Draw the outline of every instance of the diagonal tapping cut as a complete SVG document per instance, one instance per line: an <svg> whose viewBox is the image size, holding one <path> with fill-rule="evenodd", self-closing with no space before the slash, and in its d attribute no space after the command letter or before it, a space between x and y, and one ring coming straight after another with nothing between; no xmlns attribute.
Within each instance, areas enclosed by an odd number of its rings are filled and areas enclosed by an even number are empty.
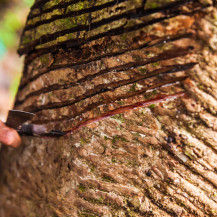
<svg viewBox="0 0 217 217"><path fill-rule="evenodd" d="M76 113L72 116L69 117L72 119L76 119L74 118L78 117L87 112L89 112L97 108L97 107L106 103L106 104L111 103L118 101L130 99L130 98L135 97L142 94L146 94L148 90L149 91L159 90L162 88L168 86L174 86L188 78L187 76L181 76L183 77L175 78L171 79L160 83L154 84L148 87L149 88L144 88L138 91L133 92L135 93L125 94L112 98L104 100L106 101L101 101L87 105L84 109L78 112L74 112ZM55 122L64 121L66 120L65 117L63 118L53 119L49 119L50 121ZM43 123L47 123L47 122L46 118L45 120L39 119L41 120L34 121L34 123L38 123L42 124ZM72 105L68 105L72 107L71 108L75 109L75 105L73 103Z"/></svg>
<svg viewBox="0 0 217 217"><path fill-rule="evenodd" d="M131 105L121 107L117 109L115 109L101 115L102 116L95 117L85 121L74 127L70 129L65 130L64 133L69 134L73 133L74 131L78 130L83 127L87 125L95 122L100 121L115 115L130 111L131 110L142 107L146 107L152 104L154 104L168 100L176 99L176 98L185 96L187 95L183 92L178 92L180 93L177 93L169 95L159 95L156 97L152 99L139 102L136 103Z"/></svg>
<svg viewBox="0 0 217 217"><path fill-rule="evenodd" d="M189 77L187 76L180 76L182 77L177 77L166 80L159 83L157 83L149 85L146 87L134 92L131 92L123 94L120 95L112 98L108 98L103 101L100 101L91 105L89 105L88 109L92 110L94 105L96 107L102 104L112 103L112 102L130 98L138 95L146 93L146 92L151 90L158 89L165 86L170 86L182 81L186 80ZM65 107L70 106L74 106L77 102L81 102L81 100L77 100L76 102L65 102L64 104L55 104L55 103L50 106L46 105L42 107L33 109L34 108L25 108L25 110L28 110L35 113L44 110L51 110ZM81 115L86 109L79 114ZM78 116L78 114L75 115ZM99 94L101 94L100 92ZM87 97L86 99L88 99Z"/></svg>

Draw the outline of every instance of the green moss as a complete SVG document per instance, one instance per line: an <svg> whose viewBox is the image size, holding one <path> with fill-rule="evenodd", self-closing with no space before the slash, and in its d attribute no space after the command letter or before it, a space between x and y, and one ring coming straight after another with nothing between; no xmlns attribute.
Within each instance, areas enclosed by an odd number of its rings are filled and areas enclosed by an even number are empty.
<svg viewBox="0 0 217 217"><path fill-rule="evenodd" d="M112 140L113 145L116 141L118 137L119 136L114 136L112 139Z"/></svg>
<svg viewBox="0 0 217 217"><path fill-rule="evenodd" d="M120 37L121 40L125 42L126 40L127 42L127 35L126 34L122 34Z"/></svg>
<svg viewBox="0 0 217 217"><path fill-rule="evenodd" d="M118 101L117 104L119 105L123 105L126 104L122 101Z"/></svg>
<svg viewBox="0 0 217 217"><path fill-rule="evenodd" d="M112 142L113 144L117 141L127 142L128 141L124 138L117 135L112 138Z"/></svg>
<svg viewBox="0 0 217 217"><path fill-rule="evenodd" d="M81 145L87 144L88 143L85 139L81 137L80 144L81 142Z"/></svg>
<svg viewBox="0 0 217 217"><path fill-rule="evenodd" d="M105 150L107 147L108 146L104 144L100 144Z"/></svg>
<svg viewBox="0 0 217 217"><path fill-rule="evenodd" d="M113 163L117 163L117 161L113 156L111 160L112 162Z"/></svg>
<svg viewBox="0 0 217 217"><path fill-rule="evenodd" d="M145 67L141 68L139 70L140 73L145 74L148 72L147 68Z"/></svg>
<svg viewBox="0 0 217 217"><path fill-rule="evenodd" d="M199 89L203 90L204 89L204 85L200 83L199 82L198 87Z"/></svg>
<svg viewBox="0 0 217 217"><path fill-rule="evenodd" d="M93 171L94 173L96 166L95 165L91 165L90 169L92 173Z"/></svg>
<svg viewBox="0 0 217 217"><path fill-rule="evenodd" d="M100 203L103 203L103 197L102 196L98 199Z"/></svg>
<svg viewBox="0 0 217 217"><path fill-rule="evenodd" d="M88 212L81 212L77 215L79 215L79 217L99 217L97 215L91 214Z"/></svg>
<svg viewBox="0 0 217 217"><path fill-rule="evenodd" d="M125 119L123 114L118 114L113 116L110 118L115 119L121 121L123 124L125 120Z"/></svg>
<svg viewBox="0 0 217 217"><path fill-rule="evenodd" d="M155 90L151 92L153 94L151 95L156 95L157 94L157 90Z"/></svg>
<svg viewBox="0 0 217 217"><path fill-rule="evenodd" d="M157 106L154 104L152 104L148 107L151 108L155 108Z"/></svg>
<svg viewBox="0 0 217 217"><path fill-rule="evenodd" d="M190 151L186 150L185 152L184 150L184 154L190 158L191 160L195 160L196 158L196 156L192 153Z"/></svg>
<svg viewBox="0 0 217 217"><path fill-rule="evenodd" d="M114 183L115 182L114 179L107 175L103 175L102 180L106 182L110 182Z"/></svg>
<svg viewBox="0 0 217 217"><path fill-rule="evenodd" d="M91 1L81 1L75 4L69 5L67 8L67 13L71 11L78 11L89 7L94 3L92 2L91 4Z"/></svg>
<svg viewBox="0 0 217 217"><path fill-rule="evenodd" d="M30 42L32 40L27 36L23 36L22 39L22 44L26 44Z"/></svg>
<svg viewBox="0 0 217 217"><path fill-rule="evenodd" d="M135 83L131 86L130 91L131 92L135 92L136 91L137 83Z"/></svg>
<svg viewBox="0 0 217 217"><path fill-rule="evenodd" d="M147 9L152 9L156 8L161 7L171 2L171 0L147 0L145 7Z"/></svg>
<svg viewBox="0 0 217 217"><path fill-rule="evenodd" d="M128 162L127 160L127 166L132 167L139 166L139 163L138 162L129 160Z"/></svg>
<svg viewBox="0 0 217 217"><path fill-rule="evenodd" d="M144 98L146 99L153 98L156 94L157 96L158 91L157 93L157 90L154 90L154 91L144 94Z"/></svg>
<svg viewBox="0 0 217 217"><path fill-rule="evenodd" d="M157 8L158 6L159 5L155 2L153 2L150 4L150 8Z"/></svg>
<svg viewBox="0 0 217 217"><path fill-rule="evenodd" d="M81 192L85 192L86 191L86 187L84 185L80 183L78 187L78 188Z"/></svg>
<svg viewBox="0 0 217 217"><path fill-rule="evenodd" d="M133 60L138 61L144 60L142 59L144 58L139 55L134 55L132 56Z"/></svg>
<svg viewBox="0 0 217 217"><path fill-rule="evenodd" d="M152 66L156 67L160 65L160 63L159 62L155 62L151 64L153 65Z"/></svg>

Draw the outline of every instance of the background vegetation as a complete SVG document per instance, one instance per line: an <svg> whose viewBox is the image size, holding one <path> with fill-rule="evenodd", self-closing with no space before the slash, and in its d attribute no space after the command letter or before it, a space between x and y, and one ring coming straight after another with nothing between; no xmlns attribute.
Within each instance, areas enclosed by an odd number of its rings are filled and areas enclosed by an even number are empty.
<svg viewBox="0 0 217 217"><path fill-rule="evenodd" d="M30 6L33 4L34 0L0 0L0 119L4 120L6 118L8 109L12 108L13 104L13 100L15 96L19 82L20 77L22 70L22 66L23 58L20 58L17 53L17 49L19 42L20 35L22 31Z"/></svg>

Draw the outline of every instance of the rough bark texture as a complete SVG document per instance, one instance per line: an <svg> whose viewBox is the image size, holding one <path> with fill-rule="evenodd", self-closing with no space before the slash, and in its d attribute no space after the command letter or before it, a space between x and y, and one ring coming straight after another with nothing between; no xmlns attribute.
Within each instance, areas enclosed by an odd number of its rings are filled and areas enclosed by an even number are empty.
<svg viewBox="0 0 217 217"><path fill-rule="evenodd" d="M26 55L25 68L16 100L15 108L35 112L36 116L32 122L45 125L50 129L64 130L68 134L60 138L40 138L23 136L23 145L15 150L4 148L1 153L0 217L29 216L109 216L217 216L217 210L217 81L216 36L217 14L212 1L183 0L179 1L167 0L115 0L73 1L37 0L28 17L27 22L22 38L19 53Z"/></svg>

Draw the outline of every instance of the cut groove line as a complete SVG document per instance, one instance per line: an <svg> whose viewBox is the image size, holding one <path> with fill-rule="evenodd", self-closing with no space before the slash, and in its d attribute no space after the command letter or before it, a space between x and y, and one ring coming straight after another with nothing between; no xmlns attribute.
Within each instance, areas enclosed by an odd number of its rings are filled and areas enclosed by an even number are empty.
<svg viewBox="0 0 217 217"><path fill-rule="evenodd" d="M174 86L180 82L185 80L187 77L186 75L185 77L181 77L183 78L179 80L175 79L169 80L160 84L156 84L149 87L150 88L145 88L141 90L131 94L124 94L120 96L108 99L107 99L104 101L99 101L95 103L90 104L87 106L82 110L76 113L72 116L70 116L70 119L75 119L75 118L80 116L84 113L90 112L91 110L95 109L99 106L104 104L113 103L113 102L131 98L132 97L139 95L144 94L148 91L151 91L160 89L161 87L174 85ZM54 123L57 122L61 122L66 120L65 117L63 118L53 119L49 119L49 121ZM46 124L47 122L47 120L45 119L43 120L35 120L34 123L37 124ZM76 109L75 105L71 104L73 105L68 105L74 108L76 111ZM53 109L57 109L59 108L55 108ZM36 112L37 114L37 111Z"/></svg>
<svg viewBox="0 0 217 217"><path fill-rule="evenodd" d="M140 76L138 79L137 77L119 81L115 83L111 83L102 85L99 85L94 88L94 91L98 89L97 93L101 93L116 89L122 86L127 85L144 80L145 79L151 78L157 75L160 75L173 73L190 69L194 67L197 63L187 63L189 64L172 65L159 69L153 71L149 73L144 76ZM21 104L30 97L35 96L37 96L43 93L47 93L52 91L57 90L67 89L72 87L79 83L80 84L85 81L90 80L94 77L92 76L86 76L85 78L78 80L67 85L61 85L55 84L46 88L41 89L35 92L33 92L27 95L24 100L16 101L16 106ZM94 76L95 78L106 73L99 73L98 73L98 74ZM116 69L110 69L112 70L108 70L105 72L107 73L112 71ZM139 65L134 68L140 67L142 65ZM118 73L121 70L117 70ZM90 91L92 90L88 90L88 92ZM112 85L113 87L110 86Z"/></svg>
<svg viewBox="0 0 217 217"><path fill-rule="evenodd" d="M25 53L28 53L34 50L37 45L40 44L40 45L51 41L56 39L56 38L67 34L72 33L79 31L89 31L89 29L93 30L99 27L124 18L131 19L139 18L145 16L143 13L140 13L136 14L137 10L131 10L133 11L129 11L122 14L112 16L108 18L105 18L99 21L94 23L90 23L89 25L77 25L79 26L73 28L67 29L51 34L44 35L37 39L27 44L27 45L22 48L18 49L18 53L21 55ZM178 9L174 11L169 15L171 16L166 15L163 17L154 19L141 24L136 25L131 27L128 27L124 29L124 27L119 28L118 32L118 28L110 30L111 33L116 35L121 33L133 31L158 22L180 15L190 15L201 10L201 8L200 8L190 12L183 12ZM86 42L88 41L95 40L97 36L93 36L88 39L82 39L68 40L72 42L70 46L76 47L80 46ZM106 33L106 35L110 35L111 36L108 31L106 32L101 34L100 38ZM40 49L35 49L39 51L44 49L42 48ZM65 40L63 43L66 44Z"/></svg>
<svg viewBox="0 0 217 217"><path fill-rule="evenodd" d="M155 84L132 93L128 93L124 94L111 98L107 99L103 101L99 101L99 102L88 105L86 108L79 113L77 113L74 117L78 116L85 112L89 111L93 109L93 106L95 106L94 108L102 104L108 103L112 103L112 102L130 98L138 95L146 93L149 90L160 89L158 88L170 85L173 85L178 82L184 81L184 80L189 77L185 76L181 76L183 77L174 78L164 81L160 83ZM45 107L41 109L40 108L33 110L32 108L31 110L29 109L28 111L35 113L44 110L49 110L58 109L64 107L71 106L75 104L74 102L68 102L63 105L57 105L53 106L50 108ZM28 110L26 109L26 108L23 110Z"/></svg>
<svg viewBox="0 0 217 217"><path fill-rule="evenodd" d="M19 86L19 90L22 90L28 83L33 81L40 77L41 76L50 72L50 71L67 68L72 67L82 66L84 64L88 64L95 61L101 60L102 58L109 57L113 57L124 54L128 52L135 51L146 48L148 48L174 41L186 38L192 38L194 34L190 33L185 33L187 34L182 34L175 37L167 36L160 38L160 40L153 44L149 44L153 42L151 41L150 41L145 44L133 49L125 49L121 51L107 54L101 55L97 57L86 61L82 61L75 63L67 64L63 64L54 66L50 66L49 69L48 69L43 72L43 71L34 76L30 78L25 82ZM30 64L28 60L26 64ZM25 71L24 74L26 74Z"/></svg>
<svg viewBox="0 0 217 217"><path fill-rule="evenodd" d="M122 113L127 112L134 109L142 107L146 107L152 104L154 104L168 100L176 99L177 98L182 96L186 96L184 92L180 92L175 94L169 95L159 95L156 97L152 99L139 102L136 103L131 105L121 107L117 109L112 110L98 117L90 119L82 123L75 127L64 131L66 134L70 134L79 129L91 123L97 122L98 121L103 120L112 116Z"/></svg>
<svg viewBox="0 0 217 217"><path fill-rule="evenodd" d="M173 49L160 54L158 56L151 58L148 59L144 61L134 62L129 63L124 65L118 66L120 67L115 67L116 72L124 70L128 70L132 68L138 67L158 61L166 60L177 57L183 56L189 53L189 48L181 48L183 49L179 49L175 50ZM96 95L100 93L113 90L114 89L109 89L104 91L103 92L101 88L100 90L96 91L96 93L90 95L92 96ZM102 70L102 71L94 76L95 77L101 74L104 74L109 72L111 71L106 70ZM190 63L189 67L193 67L196 63ZM145 78L141 78L144 79L148 78L149 75L143 77ZM132 82L130 78L130 82L127 84L134 83L134 81ZM20 104L19 102L16 102L16 106ZM153 73L153 76L151 74L151 77L156 76ZM76 100L79 101L80 97ZM172 73L175 69L170 72ZM114 70L114 69L115 68L111 69ZM126 85L125 83L124 85ZM188 68L188 65L187 66ZM179 69L179 66L178 67Z"/></svg>

